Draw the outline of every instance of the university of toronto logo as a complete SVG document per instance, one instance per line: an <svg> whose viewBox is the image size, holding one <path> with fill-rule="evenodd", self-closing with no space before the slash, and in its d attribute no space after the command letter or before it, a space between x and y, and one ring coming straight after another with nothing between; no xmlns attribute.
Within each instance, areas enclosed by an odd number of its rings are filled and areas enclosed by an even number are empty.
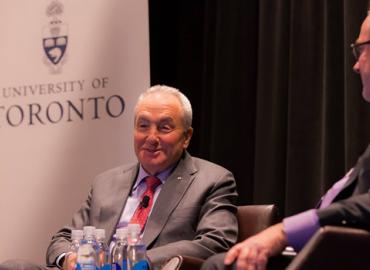
<svg viewBox="0 0 370 270"><path fill-rule="evenodd" d="M51 18L48 24L43 29L43 37L42 41L43 49L45 54L44 59L45 64L50 68L51 73L60 73L62 65L66 62L66 52L68 41L68 28L67 24L63 23L60 17L63 12L63 5L57 0L53 0L48 6L46 10L46 15Z"/></svg>

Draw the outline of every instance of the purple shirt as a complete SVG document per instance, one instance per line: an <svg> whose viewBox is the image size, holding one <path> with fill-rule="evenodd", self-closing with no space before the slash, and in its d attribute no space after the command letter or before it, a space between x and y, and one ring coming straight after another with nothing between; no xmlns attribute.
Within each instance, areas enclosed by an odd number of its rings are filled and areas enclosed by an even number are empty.
<svg viewBox="0 0 370 270"><path fill-rule="evenodd" d="M300 250L320 227L319 220L316 209L310 209L310 210L288 217L283 220L284 231L287 237L289 245L293 247L296 251ZM319 205L319 208L324 208L328 206L340 191L349 178L349 176L353 169L351 169L343 178L334 184L322 198Z"/></svg>

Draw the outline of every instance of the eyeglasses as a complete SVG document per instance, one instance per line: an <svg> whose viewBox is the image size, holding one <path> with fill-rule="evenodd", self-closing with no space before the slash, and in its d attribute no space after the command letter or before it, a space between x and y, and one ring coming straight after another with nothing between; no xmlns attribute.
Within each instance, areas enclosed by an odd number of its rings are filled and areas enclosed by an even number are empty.
<svg viewBox="0 0 370 270"><path fill-rule="evenodd" d="M355 43L351 44L352 52L354 56L356 61L358 61L358 60L362 53L364 49L364 45L370 44L370 40L367 41L358 43Z"/></svg>

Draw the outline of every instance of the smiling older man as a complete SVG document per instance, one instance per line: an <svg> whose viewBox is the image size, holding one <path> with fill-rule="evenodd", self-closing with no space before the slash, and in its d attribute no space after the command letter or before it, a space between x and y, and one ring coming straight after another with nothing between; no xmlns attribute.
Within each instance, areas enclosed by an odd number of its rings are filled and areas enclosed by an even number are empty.
<svg viewBox="0 0 370 270"><path fill-rule="evenodd" d="M178 90L170 87L157 85L150 88L139 97L135 110L134 139L134 149L139 162L114 168L97 176L93 183L88 197L74 216L71 225L63 228L53 237L47 252L47 265L68 269L73 268L75 258L68 253L72 229L80 229L84 226L89 225L105 229L110 241L117 227L123 227L132 222L141 223L143 242L148 246L148 255L156 270L167 258L179 254L205 258L215 253L227 250L236 241L237 233L236 208L234 204L237 197L235 181L232 173L218 165L192 156L186 151L193 133L192 124L192 109L189 100ZM144 196L146 202L143 206Z"/></svg>

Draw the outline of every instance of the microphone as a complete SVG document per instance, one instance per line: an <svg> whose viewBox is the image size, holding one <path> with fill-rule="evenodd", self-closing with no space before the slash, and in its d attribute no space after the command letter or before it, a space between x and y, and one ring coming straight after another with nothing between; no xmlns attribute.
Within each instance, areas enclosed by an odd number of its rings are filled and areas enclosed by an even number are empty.
<svg viewBox="0 0 370 270"><path fill-rule="evenodd" d="M146 208L147 208L149 204L150 198L148 195L145 195L142 199L142 201L140 203L141 207Z"/></svg>

